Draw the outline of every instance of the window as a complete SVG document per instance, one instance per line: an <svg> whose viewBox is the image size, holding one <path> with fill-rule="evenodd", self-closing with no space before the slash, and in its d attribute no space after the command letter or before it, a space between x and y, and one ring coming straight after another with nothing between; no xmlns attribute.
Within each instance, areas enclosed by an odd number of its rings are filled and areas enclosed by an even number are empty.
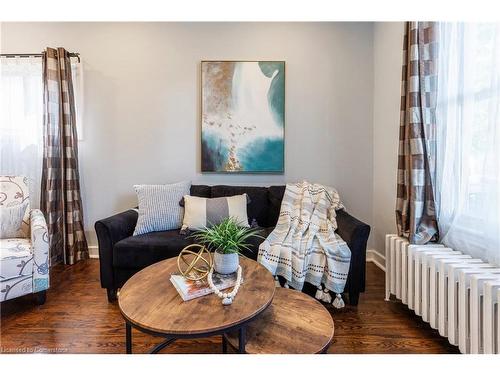
<svg viewBox="0 0 500 375"><path fill-rule="evenodd" d="M29 178L30 192L30 202L33 208L39 207L40 195L40 185L42 169L43 143L43 99L42 62L40 58L0 58L0 175L23 175Z"/></svg>
<svg viewBox="0 0 500 375"><path fill-rule="evenodd" d="M30 202L33 208L39 207L43 152L43 98L42 61L40 57L0 58L0 175L23 175L28 177L30 181ZM77 125L78 139L82 140L83 84L82 67L75 59L72 63L72 72L75 97L75 104L77 115Z"/></svg>
<svg viewBox="0 0 500 375"><path fill-rule="evenodd" d="M71 70L72 68L72 76L74 95L75 99L76 121L78 140L82 141L84 136L83 127L84 119L83 121L84 98L83 91L84 93L83 67L82 63L77 61L76 59L72 59Z"/></svg>
<svg viewBox="0 0 500 375"><path fill-rule="evenodd" d="M437 118L437 172L435 188L441 240L447 245L496 264L500 264L500 152L500 44L500 24L488 23L441 23L439 29L439 56Z"/></svg>

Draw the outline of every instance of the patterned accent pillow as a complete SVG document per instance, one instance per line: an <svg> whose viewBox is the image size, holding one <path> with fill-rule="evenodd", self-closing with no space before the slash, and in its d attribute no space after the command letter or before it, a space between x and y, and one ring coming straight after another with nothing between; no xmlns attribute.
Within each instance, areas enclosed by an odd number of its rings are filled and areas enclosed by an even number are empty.
<svg viewBox="0 0 500 375"><path fill-rule="evenodd" d="M27 237L27 233L23 230L23 220L26 211L28 207L28 201L24 201L26 202L17 205L4 207L5 206L0 206L0 239L25 238Z"/></svg>
<svg viewBox="0 0 500 375"><path fill-rule="evenodd" d="M211 198L207 198L185 195L184 200L185 211L182 226L182 230L196 230L201 229L207 226L219 224L224 219L230 217L234 218L242 226L249 227L247 212L247 194L243 194L227 197Z"/></svg>
<svg viewBox="0 0 500 375"><path fill-rule="evenodd" d="M139 206L138 211L138 219L133 236L151 232L177 229L181 227L184 210L178 203L181 198L190 192L191 182L180 182L175 184L163 185L135 185L134 188L137 194Z"/></svg>

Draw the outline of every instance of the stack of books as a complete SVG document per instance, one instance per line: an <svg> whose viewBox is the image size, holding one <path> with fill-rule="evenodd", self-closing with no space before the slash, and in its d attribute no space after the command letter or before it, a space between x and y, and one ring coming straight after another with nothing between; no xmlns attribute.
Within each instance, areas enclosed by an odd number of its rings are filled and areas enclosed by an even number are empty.
<svg viewBox="0 0 500 375"><path fill-rule="evenodd" d="M196 281L190 280L180 274L172 274L170 280L183 300L183 301L187 301L213 293L207 282L206 278ZM215 286L220 290L231 288L236 284L237 273L235 273L224 275L213 272L212 279Z"/></svg>

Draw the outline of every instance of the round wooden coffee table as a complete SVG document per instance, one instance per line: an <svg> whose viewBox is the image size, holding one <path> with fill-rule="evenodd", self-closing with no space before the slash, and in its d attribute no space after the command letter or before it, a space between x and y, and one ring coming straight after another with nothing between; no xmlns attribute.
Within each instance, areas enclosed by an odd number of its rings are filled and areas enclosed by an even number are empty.
<svg viewBox="0 0 500 375"><path fill-rule="evenodd" d="M132 353L132 327L149 334L166 338L166 340L154 347L150 353L156 353L177 339L182 338L197 338L224 334L235 330L239 333L238 346L240 352L244 352L246 325L256 317L271 304L275 291L274 280L270 272L257 262L240 256L240 262L243 272L243 283L233 303L228 306L223 306L220 298L212 294L184 302L170 281L171 274L178 272L176 258L168 259L147 267L130 278L119 292L118 302L121 313L126 323L126 353Z"/></svg>
<svg viewBox="0 0 500 375"><path fill-rule="evenodd" d="M251 354L305 354L326 353L334 334L334 322L328 310L319 302L313 298L301 292L284 288L277 288L272 304L259 317L248 324L246 334L245 352ZM231 346L238 347L238 337L232 333L223 336L223 340L228 340Z"/></svg>

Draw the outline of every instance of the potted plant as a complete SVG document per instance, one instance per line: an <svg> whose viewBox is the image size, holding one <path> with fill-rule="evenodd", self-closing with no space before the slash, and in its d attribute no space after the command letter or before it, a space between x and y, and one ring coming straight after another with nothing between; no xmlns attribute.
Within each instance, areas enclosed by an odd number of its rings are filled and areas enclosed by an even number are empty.
<svg viewBox="0 0 500 375"><path fill-rule="evenodd" d="M229 274L237 271L239 264L239 254L244 250L251 250L246 240L254 235L254 237L265 238L257 234L261 228L242 227L234 218L228 218L221 221L219 224L203 228L192 235L196 240L205 245L210 249L214 251L214 271L221 274Z"/></svg>

